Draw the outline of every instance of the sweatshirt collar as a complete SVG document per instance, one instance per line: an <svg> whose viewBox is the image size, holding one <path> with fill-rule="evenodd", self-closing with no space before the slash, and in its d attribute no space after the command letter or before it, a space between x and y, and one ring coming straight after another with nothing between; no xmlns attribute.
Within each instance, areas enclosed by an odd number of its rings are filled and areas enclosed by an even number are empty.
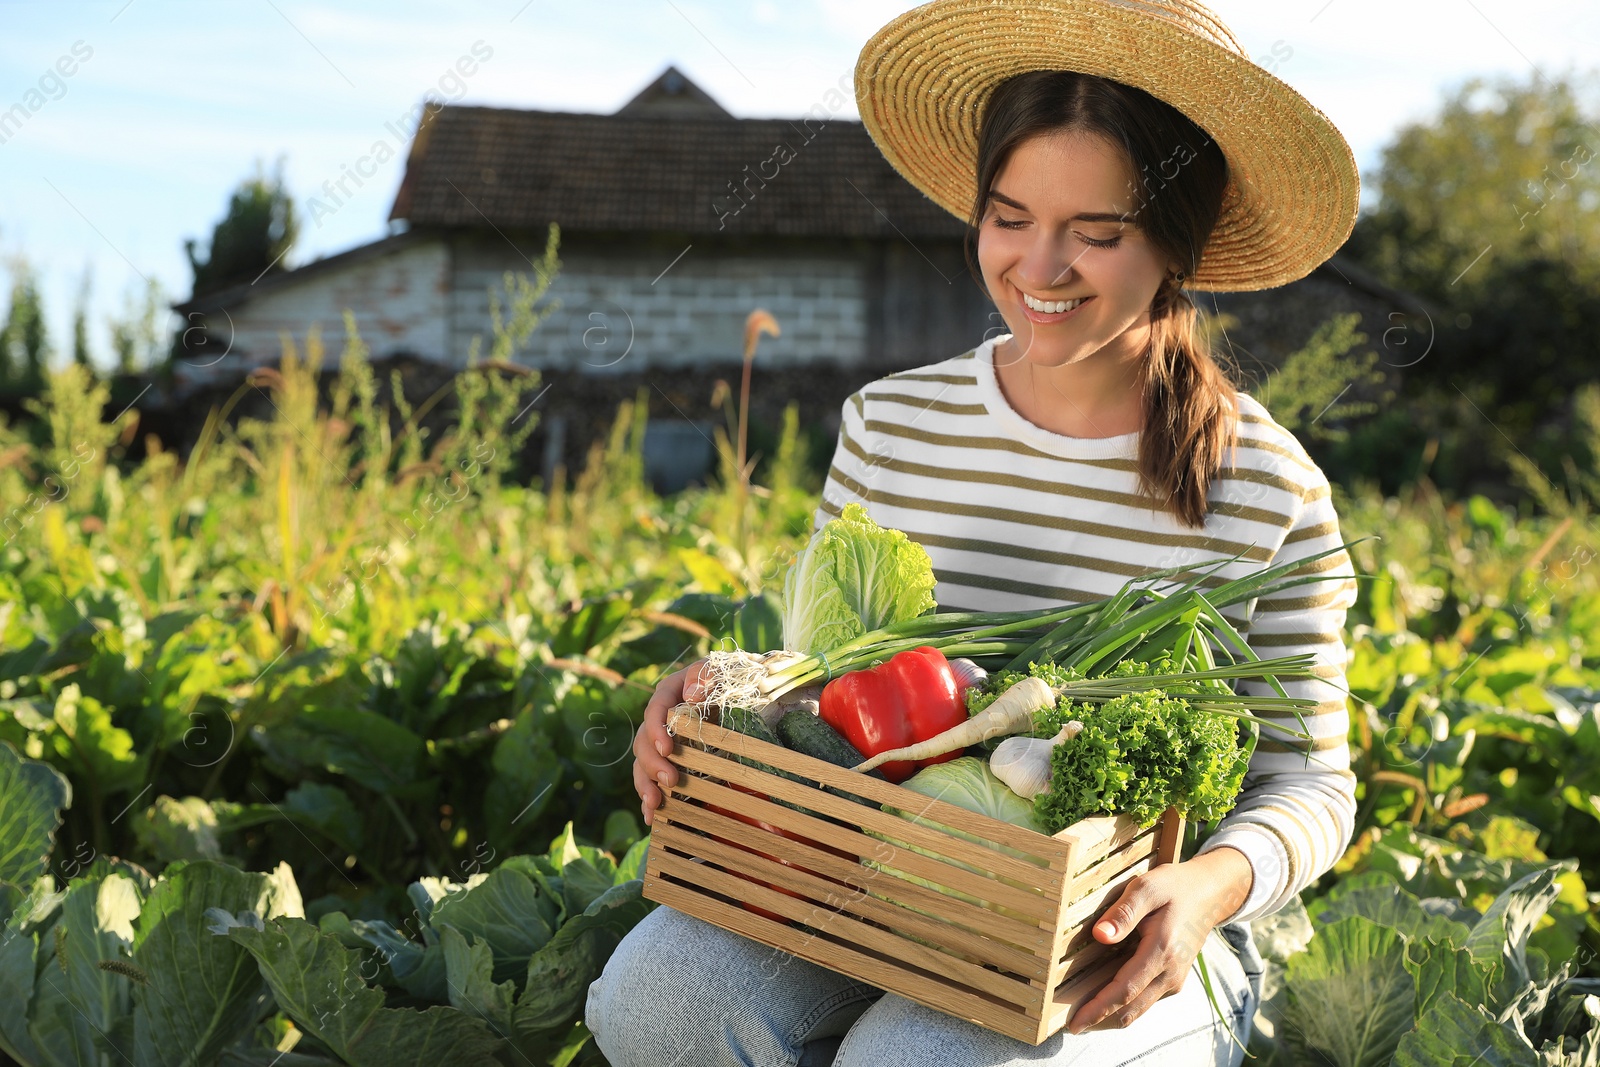
<svg viewBox="0 0 1600 1067"><path fill-rule="evenodd" d="M1011 338L1011 334L1007 333L985 340L975 351L975 371L980 398L991 417L1007 436L1045 453L1070 459L1136 458L1140 431L1103 438L1087 438L1066 436L1036 425L1019 414L1006 399L1000 388L993 360L996 345Z"/></svg>

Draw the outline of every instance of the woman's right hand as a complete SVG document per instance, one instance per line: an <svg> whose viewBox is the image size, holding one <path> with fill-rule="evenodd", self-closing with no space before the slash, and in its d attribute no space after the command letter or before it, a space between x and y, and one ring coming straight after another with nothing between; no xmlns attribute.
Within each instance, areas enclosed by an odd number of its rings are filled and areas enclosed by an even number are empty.
<svg viewBox="0 0 1600 1067"><path fill-rule="evenodd" d="M664 800L665 794L677 781L677 768L667 758L673 750L673 739L667 732L666 723L669 710L681 703L698 703L704 696L704 680L702 669L707 660L702 659L661 679L648 703L633 746L635 761L633 768L634 785L641 799L643 818L647 827L652 824L654 811Z"/></svg>

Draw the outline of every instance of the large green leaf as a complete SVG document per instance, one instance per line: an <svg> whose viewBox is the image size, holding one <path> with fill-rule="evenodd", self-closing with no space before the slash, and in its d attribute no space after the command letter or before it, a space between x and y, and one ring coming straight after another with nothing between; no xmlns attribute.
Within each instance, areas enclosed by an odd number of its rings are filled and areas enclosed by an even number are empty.
<svg viewBox="0 0 1600 1067"><path fill-rule="evenodd" d="M1402 1038L1393 1059L1393 1067L1542 1067L1539 1055L1513 1028L1496 1022L1448 992L1443 992L1433 1001L1429 1013L1418 1020L1417 1028Z"/></svg>
<svg viewBox="0 0 1600 1067"><path fill-rule="evenodd" d="M1279 911L1251 922L1252 941L1264 959L1282 963L1294 954L1303 950L1312 938L1314 931L1306 906L1296 895Z"/></svg>
<svg viewBox="0 0 1600 1067"><path fill-rule="evenodd" d="M35 982L38 934L31 931L25 933L8 929L0 938L0 1050L21 1063L30 1064L41 1061L41 1055L27 1025L30 1004Z"/></svg>
<svg viewBox="0 0 1600 1067"><path fill-rule="evenodd" d="M1498 961L1486 964L1475 959L1471 953L1451 943L1428 938L1413 938L1407 947L1407 964L1416 984L1416 1014L1419 1019L1428 1011L1437 997L1444 993L1452 993L1472 1005L1483 1005L1495 982L1500 966Z"/></svg>
<svg viewBox="0 0 1600 1067"><path fill-rule="evenodd" d="M501 867L467 890L449 893L435 902L429 923L437 929L448 926L487 942L495 960L493 981L497 983L521 977L531 955L547 943L554 933L552 926L556 917L553 903L546 899L532 879L520 871Z"/></svg>
<svg viewBox="0 0 1600 1067"><path fill-rule="evenodd" d="M111 1058L127 1057L132 1050L131 1017L132 983L123 975L100 967L101 961L127 962L134 935L134 924L141 911L141 899L134 881L116 873L101 878L81 879L70 885L63 907L56 944L58 961L65 972L63 992L96 1036L95 1043L116 1054Z"/></svg>
<svg viewBox="0 0 1600 1067"><path fill-rule="evenodd" d="M145 852L165 863L181 860L231 860L222 849L222 837L233 829L282 818L271 805L241 805L226 801L211 802L197 796L178 798L161 794L132 821L136 837Z"/></svg>
<svg viewBox="0 0 1600 1067"><path fill-rule="evenodd" d="M534 827L548 806L558 798L563 765L559 755L549 742L541 723L544 713L526 710L515 719L512 726L496 742L491 762L492 773L486 786L484 804L488 840L498 851L508 852Z"/></svg>
<svg viewBox="0 0 1600 1067"><path fill-rule="evenodd" d="M72 789L68 779L48 763L23 758L9 742L0 741L0 882L29 886L47 868L56 832L62 821L61 811L72 804Z"/></svg>
<svg viewBox="0 0 1600 1067"><path fill-rule="evenodd" d="M1571 860L1549 865L1522 878L1501 892L1486 910L1462 946L1478 960L1487 964L1504 959L1508 966L1508 972L1523 978L1529 976L1526 950L1528 935L1559 894L1558 876L1573 865Z"/></svg>
<svg viewBox="0 0 1600 1067"><path fill-rule="evenodd" d="M43 874L33 882L27 895L15 906L0 936L0 1045L10 1056L24 1064L43 1062L43 1057L28 1025L30 1006L35 990L41 931L47 932L58 916L67 891L55 889L53 875ZM52 954L51 940L44 949L47 959Z"/></svg>
<svg viewBox="0 0 1600 1067"><path fill-rule="evenodd" d="M50 736L58 759L75 772L93 780L101 796L136 786L143 778L147 755L135 751L132 737L127 731L113 724L110 709L93 698L81 694L76 684L64 686L57 698L53 714L58 729Z"/></svg>
<svg viewBox="0 0 1600 1067"><path fill-rule="evenodd" d="M206 910L214 908L233 914L249 912L261 917L304 914L286 863L271 874L249 873L210 860L172 865L150 891L135 930L134 961L149 978L149 985L135 987L134 1037L136 1058L140 1064L199 1066L213 1062L222 1049L248 1030L266 1002L267 992L253 961L240 946L211 932Z"/></svg>
<svg viewBox="0 0 1600 1067"><path fill-rule="evenodd" d="M588 986L596 979L620 940L655 906L642 897L642 881L629 881L611 888L591 903L587 910L567 921L550 941L529 959L525 986L516 1006L515 1021L521 1039L567 1030L581 1014Z"/></svg>
<svg viewBox="0 0 1600 1067"><path fill-rule="evenodd" d="M423 999L440 1001L448 999L445 959L434 931L430 926L423 925L421 930L432 940L424 945L405 936L388 923L380 920L347 920L340 912L324 917L318 927L324 931L338 935L339 920L352 937L338 939L349 948L357 943L368 945L378 950L396 981L411 994ZM426 921L419 916L415 921L422 924Z"/></svg>
<svg viewBox="0 0 1600 1067"><path fill-rule="evenodd" d="M361 955L302 919L284 918L266 922L260 931L248 925L229 928L227 938L251 953L278 1004L301 1028L327 1044L334 1053L353 1067L394 1067L398 1064L473 1064L493 1062L503 1043L483 1021L441 1004L422 1011L385 1008L385 993L369 986L361 970Z"/></svg>
<svg viewBox="0 0 1600 1067"><path fill-rule="evenodd" d="M557 657L569 657L585 653L605 641L624 623L634 608L631 594L610 592L583 604L565 618L551 641L551 653Z"/></svg>
<svg viewBox="0 0 1600 1067"><path fill-rule="evenodd" d="M618 863L614 881L619 884L626 881L642 878L651 838L648 834L633 844ZM1294 904L1299 904L1297 897ZM1303 916L1303 905L1300 912Z"/></svg>
<svg viewBox="0 0 1600 1067"><path fill-rule="evenodd" d="M1382 926L1393 928L1409 938L1426 937L1460 946L1465 944L1470 930L1468 924L1425 911L1414 896L1380 874L1381 881L1366 881L1358 885L1337 884L1331 893L1311 909L1318 924L1327 925L1349 916L1363 916ZM1369 876L1358 876L1348 881L1366 880Z"/></svg>
<svg viewBox="0 0 1600 1067"><path fill-rule="evenodd" d="M344 775L375 791L403 797L424 790L426 747L422 738L405 727L377 713L358 708L311 707L292 720L271 729L252 728L251 737L288 777L299 777L311 770Z"/></svg>
<svg viewBox="0 0 1600 1067"><path fill-rule="evenodd" d="M1351 916L1321 928L1304 952L1289 958L1286 983L1290 999L1284 1014L1289 1039L1306 1057L1342 1067L1377 1067L1387 1064L1402 1035L1412 1027L1414 1016L1414 983L1405 962L1405 942L1399 934L1360 916Z"/></svg>
<svg viewBox="0 0 1600 1067"><path fill-rule="evenodd" d="M304 782L287 792L282 803L284 810L298 823L318 831L349 853L359 853L364 840L364 821L346 791L336 786L315 782Z"/></svg>
<svg viewBox="0 0 1600 1067"><path fill-rule="evenodd" d="M1546 866L1522 878L1501 892L1485 911L1462 946L1486 971L1492 971L1494 979L1487 993L1485 1004L1496 1013L1516 1002L1522 1002L1522 1011L1532 1002L1535 1010L1543 1003L1546 962L1535 949L1530 956L1528 936L1561 892L1558 878L1570 865L1570 860Z"/></svg>
<svg viewBox="0 0 1600 1067"><path fill-rule="evenodd" d="M492 953L487 943L481 939L469 941L468 937L452 927L446 926L441 931L441 945L446 965L449 1004L467 1014L484 1020L503 1038L511 1037L513 1006L516 993L516 981L495 983L492 978L494 962Z"/></svg>

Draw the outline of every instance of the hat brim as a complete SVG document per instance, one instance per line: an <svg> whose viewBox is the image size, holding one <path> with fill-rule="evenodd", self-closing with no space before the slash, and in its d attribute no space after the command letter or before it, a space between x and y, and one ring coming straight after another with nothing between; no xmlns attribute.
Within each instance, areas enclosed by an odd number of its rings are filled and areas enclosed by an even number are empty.
<svg viewBox="0 0 1600 1067"><path fill-rule="evenodd" d="M856 100L864 125L892 167L937 204L966 222L975 196L979 120L993 88L1011 76L1032 70L1069 70L1100 76L1142 89L1183 112L1214 140L1227 158L1230 173L1217 223L1188 286L1205 291L1263 290L1298 280L1329 258L1350 236L1359 208L1359 176L1351 149L1333 123L1295 90L1225 43L1206 38L1148 4L1133 5L1125 0L934 0L894 18L865 43L855 69Z"/></svg>

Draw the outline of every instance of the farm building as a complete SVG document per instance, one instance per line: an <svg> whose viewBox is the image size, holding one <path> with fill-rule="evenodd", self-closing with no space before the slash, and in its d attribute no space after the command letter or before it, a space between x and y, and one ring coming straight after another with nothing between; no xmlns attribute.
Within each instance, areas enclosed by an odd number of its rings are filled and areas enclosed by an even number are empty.
<svg viewBox="0 0 1600 1067"><path fill-rule="evenodd" d="M207 350L175 363L181 382L217 387L279 357L284 333L300 338L314 322L335 346L348 307L376 359L407 359L447 367L464 365L476 337L486 353L491 339L491 290L502 294L506 272L532 274L552 222L560 226L560 272L545 297L553 309L514 358L539 370L550 387L540 404L546 468L575 465L624 400L644 387L651 399L652 475L663 488L675 488L709 466L714 383L738 376L745 316L756 306L771 311L783 332L760 343L753 416L770 428L790 398L819 437L831 441L843 399L863 383L894 370L947 358L1005 327L968 270L960 247L964 226L913 188L883 158L859 121L834 117L848 102L848 75L806 114L792 119L736 118L671 66L616 113L607 115L447 105L430 107L415 136L390 216L393 233L368 244L176 306L176 311L211 334ZM1208 310L1230 312L1239 322L1227 337L1241 363L1270 365L1334 312L1356 310L1374 341L1402 317L1415 328L1424 309L1335 258L1307 278L1274 291L1207 296Z"/></svg>

